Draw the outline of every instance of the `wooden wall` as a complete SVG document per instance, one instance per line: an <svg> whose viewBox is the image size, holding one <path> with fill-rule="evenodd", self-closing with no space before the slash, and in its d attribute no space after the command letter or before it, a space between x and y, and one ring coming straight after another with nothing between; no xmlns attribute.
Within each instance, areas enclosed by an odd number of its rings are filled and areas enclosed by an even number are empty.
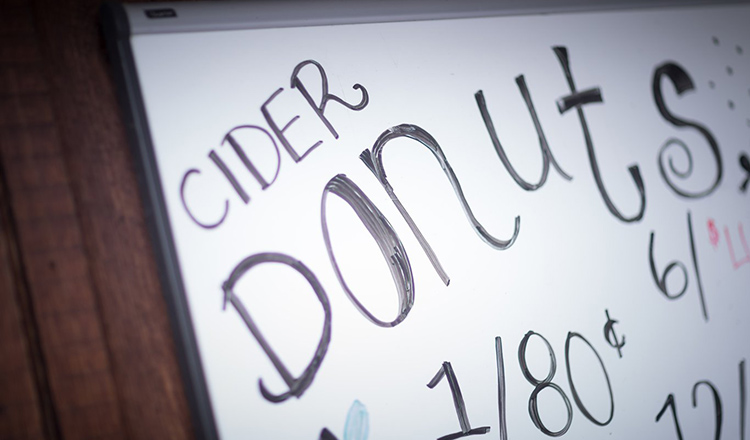
<svg viewBox="0 0 750 440"><path fill-rule="evenodd" d="M98 11L101 0L0 0L0 439L188 439L193 435L183 386L134 173L133 162L124 134L99 24Z"/></svg>

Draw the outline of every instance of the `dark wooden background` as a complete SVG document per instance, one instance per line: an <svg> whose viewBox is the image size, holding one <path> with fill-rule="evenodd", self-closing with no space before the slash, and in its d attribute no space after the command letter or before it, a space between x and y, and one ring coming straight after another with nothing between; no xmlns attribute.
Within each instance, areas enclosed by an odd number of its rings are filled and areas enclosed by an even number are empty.
<svg viewBox="0 0 750 440"><path fill-rule="evenodd" d="M175 349L133 168L133 160L127 145L100 28L98 11L101 0L0 0L0 439L185 439L193 436L184 389L176 359Z"/></svg>

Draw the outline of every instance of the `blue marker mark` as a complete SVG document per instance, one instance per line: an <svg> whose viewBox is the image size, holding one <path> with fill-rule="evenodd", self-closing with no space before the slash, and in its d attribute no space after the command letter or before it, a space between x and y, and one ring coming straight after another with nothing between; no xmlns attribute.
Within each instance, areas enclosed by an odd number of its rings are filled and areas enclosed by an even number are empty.
<svg viewBox="0 0 750 440"><path fill-rule="evenodd" d="M344 440L367 440L369 433L369 415L365 406L359 401L355 399L348 413L344 430Z"/></svg>

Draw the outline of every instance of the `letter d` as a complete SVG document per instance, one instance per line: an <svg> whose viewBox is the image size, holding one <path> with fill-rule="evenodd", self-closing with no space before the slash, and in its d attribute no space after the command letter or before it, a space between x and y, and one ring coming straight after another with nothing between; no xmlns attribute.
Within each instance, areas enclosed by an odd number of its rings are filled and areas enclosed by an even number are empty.
<svg viewBox="0 0 750 440"><path fill-rule="evenodd" d="M292 396L300 397L312 383L326 353L331 338L331 310L328 298L322 286L310 269L301 262L289 256L278 253L259 253L246 258L237 265L223 285L225 295L224 302L225 309L228 301L236 309L245 323L289 388L288 392L278 395L273 394L263 385L263 380L259 378L259 385L260 391L264 398L275 403L280 403ZM324 310L324 325L322 334L315 354L299 378L293 376L267 342L249 314L243 303L233 292L233 288L242 276L255 266L264 263L280 263L290 267L298 272L306 279L313 289Z"/></svg>

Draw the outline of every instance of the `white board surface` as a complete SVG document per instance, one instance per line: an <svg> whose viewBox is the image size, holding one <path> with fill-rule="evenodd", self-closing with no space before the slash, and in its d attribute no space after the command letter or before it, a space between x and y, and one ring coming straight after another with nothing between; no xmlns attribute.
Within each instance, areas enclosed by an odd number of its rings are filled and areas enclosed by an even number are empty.
<svg viewBox="0 0 750 440"><path fill-rule="evenodd" d="M750 252L744 226L750 235L750 196L742 187L750 174L750 124L750 6L720 6L267 29L133 35L131 42L171 231L219 437L226 439L318 439L324 428L337 439L429 439L489 426L478 438L543 439L545 430L575 439L713 438L718 419L723 440L747 437L747 360L750 356ZM350 205L332 192L321 202L327 183L343 173L387 219L402 246L383 239L383 251ZM382 142L382 165L393 192L429 244L451 282L446 286L386 189L359 157L390 129L394 139ZM502 162L476 99L480 90L503 152L521 180L536 185L548 160L547 180L533 191L522 188ZM282 395L306 369L315 373L288 399L274 404L260 392L259 379L272 394ZM570 73L581 103L561 112L572 91L556 48L566 48ZM447 361L460 387L460 400L444 378L432 389L426 386L444 366ZM516 78L523 78L548 147L546 154ZM474 217L492 238L480 237L456 195L457 182ZM445 160L414 138L414 133L433 137ZM374 318L360 312L337 277L336 266L351 293ZM377 211L370 219L383 238L389 232ZM629 168L634 165L641 175L645 206ZM550 352L557 363L551 385L541 384L550 372ZM391 268L404 280L401 305ZM243 272L242 262L259 254L257 266ZM262 340L279 356L276 367L262 347ZM323 82L332 98L320 110ZM255 178L232 142L261 176ZM466 410L464 427L454 402ZM248 315L262 336L250 333ZM286 383L277 365L289 369ZM603 183L597 186L592 160ZM311 106L298 84L311 95Z"/></svg>

